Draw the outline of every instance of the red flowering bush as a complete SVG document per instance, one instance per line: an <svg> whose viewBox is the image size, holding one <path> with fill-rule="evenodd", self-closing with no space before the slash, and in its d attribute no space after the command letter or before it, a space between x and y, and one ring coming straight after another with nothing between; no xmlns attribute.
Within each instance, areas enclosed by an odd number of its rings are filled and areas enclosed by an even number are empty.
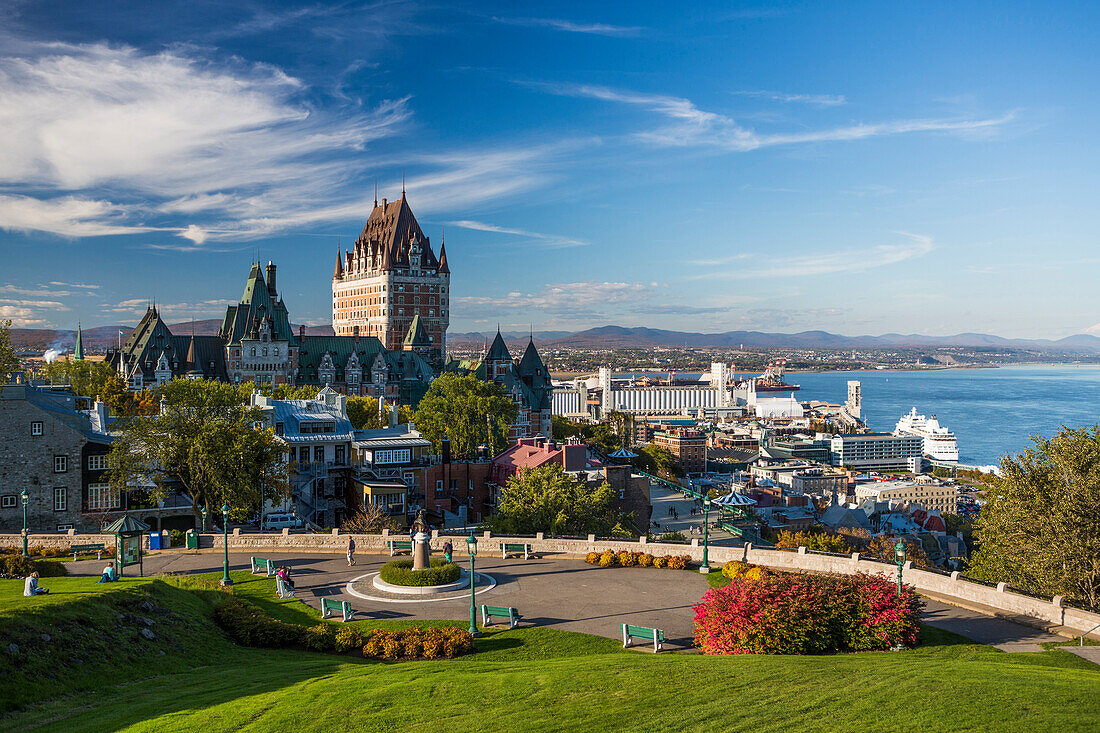
<svg viewBox="0 0 1100 733"><path fill-rule="evenodd" d="M741 575L722 588L709 590L695 607L695 643L706 654L762 653L769 654L811 654L838 651L858 651L915 645L919 629L920 601L910 587L903 590L901 596L889 581L867 576L822 577L806 575L767 574L754 579Z"/></svg>
<svg viewBox="0 0 1100 733"><path fill-rule="evenodd" d="M690 556L669 556L667 565L669 569L681 570L686 569Z"/></svg>

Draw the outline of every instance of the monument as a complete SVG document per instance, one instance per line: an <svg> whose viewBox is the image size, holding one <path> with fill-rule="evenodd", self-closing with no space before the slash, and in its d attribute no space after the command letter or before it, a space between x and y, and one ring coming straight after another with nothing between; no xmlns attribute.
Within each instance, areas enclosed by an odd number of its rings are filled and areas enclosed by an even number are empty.
<svg viewBox="0 0 1100 733"><path fill-rule="evenodd" d="M413 536L413 546L412 551L413 561L412 570L418 570L427 569L430 565L429 559L430 553L428 527L424 517L424 511L422 508L418 513L413 523L412 527L415 532Z"/></svg>

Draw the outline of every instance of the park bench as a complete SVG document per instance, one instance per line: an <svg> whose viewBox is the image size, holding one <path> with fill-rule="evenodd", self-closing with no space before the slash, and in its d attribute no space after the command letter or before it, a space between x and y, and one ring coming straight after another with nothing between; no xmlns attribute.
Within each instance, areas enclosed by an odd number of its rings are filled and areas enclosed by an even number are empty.
<svg viewBox="0 0 1100 733"><path fill-rule="evenodd" d="M71 545L69 549L72 552L74 561L76 561L78 553L82 553L95 551L97 554L97 559L102 559L102 553L105 547L103 543L98 544L79 544Z"/></svg>
<svg viewBox="0 0 1100 733"><path fill-rule="evenodd" d="M350 605L347 601L342 601L326 598L321 598L321 602L322 618L327 619L330 613L340 613L344 623L352 620L354 612Z"/></svg>
<svg viewBox="0 0 1100 733"><path fill-rule="evenodd" d="M284 583L281 577L277 576L276 577L277 593L280 599L294 598L294 591Z"/></svg>
<svg viewBox="0 0 1100 733"><path fill-rule="evenodd" d="M391 539L389 542L389 548L391 557L402 551L408 551L411 555L413 544L412 540L395 540Z"/></svg>
<svg viewBox="0 0 1100 733"><path fill-rule="evenodd" d="M251 570L252 574L263 573L269 577L275 574L276 568L274 561L268 559L257 557L251 557Z"/></svg>
<svg viewBox="0 0 1100 733"><path fill-rule="evenodd" d="M531 550L531 545L527 543L501 543L502 558L505 559L511 554L522 555L525 560L530 558L533 554Z"/></svg>
<svg viewBox="0 0 1100 733"><path fill-rule="evenodd" d="M508 619L510 628L515 628L518 622L522 617L516 608L512 607L505 607L489 606L482 604L481 609L483 620L483 626L489 626L493 617Z"/></svg>
<svg viewBox="0 0 1100 733"><path fill-rule="evenodd" d="M633 639L644 639L653 642L655 653L661 650L664 641L665 641L662 630L653 628L632 625L624 623L622 624L623 646L625 648L632 646Z"/></svg>

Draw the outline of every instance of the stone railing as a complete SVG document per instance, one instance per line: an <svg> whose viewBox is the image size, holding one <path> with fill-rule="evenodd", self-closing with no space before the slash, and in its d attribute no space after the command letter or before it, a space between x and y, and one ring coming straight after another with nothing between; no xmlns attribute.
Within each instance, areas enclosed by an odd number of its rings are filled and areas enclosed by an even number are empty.
<svg viewBox="0 0 1100 733"><path fill-rule="evenodd" d="M1055 631L1083 633L1100 624L1100 614L1064 605L1060 596L1048 600L1007 589L1005 583L987 584L969 580L957 572L948 573L915 567L908 561L903 568L903 581L921 593L964 608L1005 616ZM709 546L708 560L714 568L730 560L744 561L774 569L801 572L845 574L864 573L896 578L895 564L862 557L857 553L846 555L808 551L804 547L795 551L755 548L751 543L741 547ZM689 555L697 562L702 560L703 549L696 538L685 544L647 542L645 538L620 540L597 539L593 534L584 539L551 538L539 533L532 537L495 536L488 532L477 533L479 556L493 556L500 552L500 543L530 543L533 551L577 556L608 550L640 550L656 554ZM329 534L290 533L287 529L277 533L245 533L235 530L228 535L229 549L240 551L273 552L344 552L349 536L335 529ZM113 535L71 534L30 534L28 544L67 548L71 544L102 543L113 546ZM363 553L388 553L389 539L408 540L408 534L384 531L380 534L355 534L357 551ZM450 539L457 556L466 554L465 536L443 535L433 530L430 542L432 549L440 550L444 541ZM199 536L199 548L223 548L223 534L206 533ZM0 534L0 546L17 546L21 543L20 534ZM149 547L147 535L142 545Z"/></svg>

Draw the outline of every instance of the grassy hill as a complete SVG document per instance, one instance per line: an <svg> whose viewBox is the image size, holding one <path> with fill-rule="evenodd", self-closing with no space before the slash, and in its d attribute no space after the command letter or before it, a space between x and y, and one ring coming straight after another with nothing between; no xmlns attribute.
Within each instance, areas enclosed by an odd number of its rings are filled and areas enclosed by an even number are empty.
<svg viewBox="0 0 1100 733"><path fill-rule="evenodd" d="M115 585L97 585L81 577L46 580L52 595L24 600L20 581L0 581L0 705L11 712L0 719L0 729L37 730L381 730L735 730L928 730L949 726L955 730L1092 730L1100 710L1100 669L1058 649L1037 654L1006 654L932 629L923 647L911 651L810 657L752 656L724 658L621 650L614 640L537 628L488 632L473 655L449 661L385 663L348 656L241 648L226 640L209 616L221 594L212 579L127 580ZM234 590L282 621L317 624L318 613L297 601L278 601L269 580L241 573ZM366 620L354 622L366 626L398 626L406 620ZM152 629L154 640L141 636L142 628Z"/></svg>

